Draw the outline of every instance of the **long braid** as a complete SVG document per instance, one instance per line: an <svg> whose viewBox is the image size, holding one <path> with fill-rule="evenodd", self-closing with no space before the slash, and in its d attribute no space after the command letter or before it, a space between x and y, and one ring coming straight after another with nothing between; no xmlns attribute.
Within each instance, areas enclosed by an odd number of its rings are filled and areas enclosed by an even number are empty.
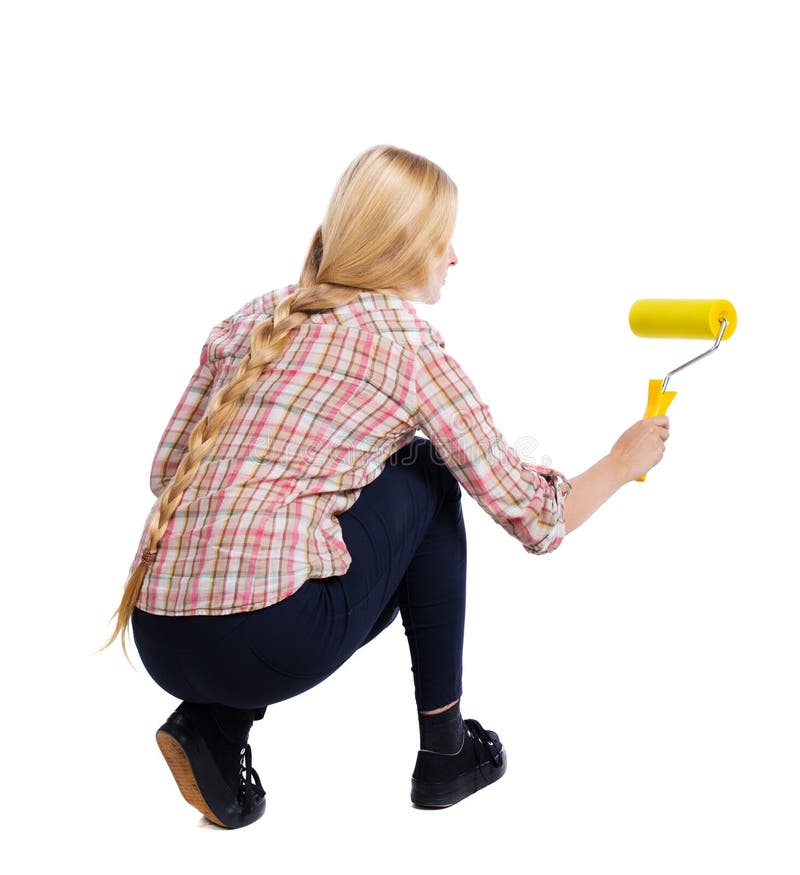
<svg viewBox="0 0 800 875"><path fill-rule="evenodd" d="M214 395L205 414L192 430L188 442L188 447L170 483L160 497L151 517L148 544L126 584L120 604L111 619L116 621L113 633L102 649L109 646L122 632L122 646L127 659L126 630L141 591L147 569L154 560L159 544L186 491L193 481L202 462L212 450L225 428L230 425L247 392L260 377L266 367L280 357L289 345L295 328L302 324L310 313L345 305L359 295L360 289L329 283L314 284L298 288L279 303L272 316L258 324L251 333L249 350L242 359L229 383ZM318 263L318 251L314 251L319 232L314 239L309 259Z"/></svg>

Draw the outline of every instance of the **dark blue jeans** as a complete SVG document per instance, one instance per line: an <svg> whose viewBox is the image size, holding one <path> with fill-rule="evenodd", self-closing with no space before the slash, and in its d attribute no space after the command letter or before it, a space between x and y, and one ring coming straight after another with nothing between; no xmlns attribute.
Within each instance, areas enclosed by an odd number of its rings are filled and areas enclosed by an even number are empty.
<svg viewBox="0 0 800 875"><path fill-rule="evenodd" d="M345 575L307 580L294 594L264 609L224 616L166 617L135 610L132 623L135 643L147 671L164 690L185 701L254 710L261 717L266 706L293 697L320 683L401 614L410 654L418 710L433 710L461 698L467 550L460 487L429 440L418 436L388 459L381 474L361 491L356 503L338 517L352 561Z"/></svg>

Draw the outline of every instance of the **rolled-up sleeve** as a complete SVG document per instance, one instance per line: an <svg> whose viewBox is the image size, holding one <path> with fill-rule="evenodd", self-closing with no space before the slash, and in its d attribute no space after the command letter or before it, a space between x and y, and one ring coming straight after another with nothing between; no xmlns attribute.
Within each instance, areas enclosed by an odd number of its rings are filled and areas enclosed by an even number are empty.
<svg viewBox="0 0 800 875"><path fill-rule="evenodd" d="M508 532L521 542L526 551L536 554L552 552L559 546L565 535L563 499L571 489L569 481L553 468L526 464L505 440L494 424L488 407L459 363L445 351L441 335L434 331L432 340L416 349L416 373L417 427L429 438L456 479L489 515Z"/></svg>

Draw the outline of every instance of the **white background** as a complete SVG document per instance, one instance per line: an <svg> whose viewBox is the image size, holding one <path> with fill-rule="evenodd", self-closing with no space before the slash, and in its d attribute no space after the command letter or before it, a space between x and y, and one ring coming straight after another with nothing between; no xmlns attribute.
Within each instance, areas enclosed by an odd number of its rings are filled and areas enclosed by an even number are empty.
<svg viewBox="0 0 800 875"><path fill-rule="evenodd" d="M796 873L800 867L800 732L795 450L800 217L799 27L790 2L456 2L28 2L5 3L0 21L5 482L3 647L6 859L18 844L26 870L44 861L85 871L415 871L419 868L543 873ZM444 812L416 811L407 798L418 739L409 657L399 621L315 690L271 708L252 734L254 761L268 790L268 813L255 826L232 833L210 827L180 797L154 742L154 732L176 703L114 650L92 655L105 636L152 497L147 489L151 455L211 327L254 296L294 281L338 175L359 151L382 141L421 152L443 166L459 185L458 264L435 307L419 306L469 373L508 440L572 476L594 463L644 410L647 382L703 350L703 342L638 339L628 330L627 308L638 297L727 297L739 310L739 330L714 355L673 379L672 434L665 459L644 484L629 484L549 557L532 557L465 496L470 556L462 712L499 732L509 754L504 780Z"/></svg>

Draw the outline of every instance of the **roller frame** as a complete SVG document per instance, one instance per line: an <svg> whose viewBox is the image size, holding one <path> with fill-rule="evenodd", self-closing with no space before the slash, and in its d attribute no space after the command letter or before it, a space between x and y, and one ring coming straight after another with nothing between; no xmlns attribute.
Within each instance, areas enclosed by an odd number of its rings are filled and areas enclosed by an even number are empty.
<svg viewBox="0 0 800 875"><path fill-rule="evenodd" d="M670 377L687 367L715 351L719 347L728 324L727 319L721 318L720 323L720 328L714 343L712 347L704 352L669 372L664 378L661 389L662 393L666 391Z"/></svg>

